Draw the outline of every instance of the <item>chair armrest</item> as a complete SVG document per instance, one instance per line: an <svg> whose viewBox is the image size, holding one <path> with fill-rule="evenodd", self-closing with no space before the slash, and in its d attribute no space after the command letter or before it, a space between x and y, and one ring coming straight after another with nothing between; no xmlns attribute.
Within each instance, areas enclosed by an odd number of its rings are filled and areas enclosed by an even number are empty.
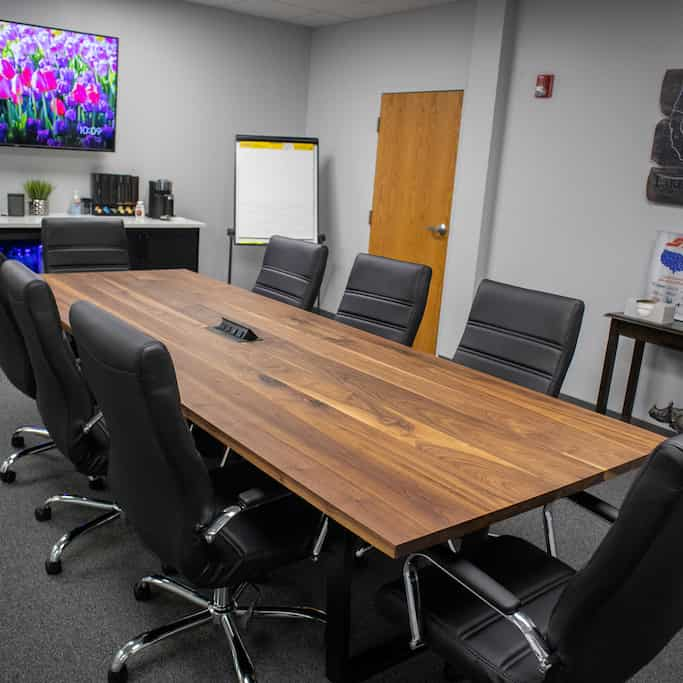
<svg viewBox="0 0 683 683"><path fill-rule="evenodd" d="M568 500L585 509L609 523L612 524L617 521L619 514L619 510L614 506L590 493L584 491L569 496Z"/></svg>
<svg viewBox="0 0 683 683"><path fill-rule="evenodd" d="M410 555L404 565L403 575L409 614L409 622L412 636L410 644L412 650L422 646L419 587L419 575L414 565L417 559L425 560L462 586L515 626L525 638L538 662L539 670L544 673L552 667L553 659L550 647L531 618L522 611L520 599L499 583L468 560L438 547L429 551Z"/></svg>
<svg viewBox="0 0 683 683"><path fill-rule="evenodd" d="M471 562L463 557L445 551L440 547L427 551L424 555L428 557L431 563L441 568L444 572L503 616L508 616L518 611L521 607L521 600L516 596Z"/></svg>
<svg viewBox="0 0 683 683"><path fill-rule="evenodd" d="M288 490L281 488L269 492L265 492L260 489L253 488L243 492L238 497L238 504L226 508L211 522L202 531L203 536L207 543L212 544L216 537L222 530L226 526L239 514L244 511L256 508L274 503L292 495Z"/></svg>

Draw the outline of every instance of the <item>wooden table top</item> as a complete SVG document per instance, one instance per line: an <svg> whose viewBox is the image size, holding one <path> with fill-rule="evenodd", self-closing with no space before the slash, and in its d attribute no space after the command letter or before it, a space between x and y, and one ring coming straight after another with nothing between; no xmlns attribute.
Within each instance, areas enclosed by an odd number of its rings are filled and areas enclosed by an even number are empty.
<svg viewBox="0 0 683 683"><path fill-rule="evenodd" d="M333 321L191 272L174 270L45 275L55 294L63 323L67 324L70 304L88 299L166 343L175 364L185 415L312 504L392 558L474 531L638 466L661 439L655 434L435 357L412 350ZM251 326L263 340L239 344L206 329L223 317Z"/></svg>

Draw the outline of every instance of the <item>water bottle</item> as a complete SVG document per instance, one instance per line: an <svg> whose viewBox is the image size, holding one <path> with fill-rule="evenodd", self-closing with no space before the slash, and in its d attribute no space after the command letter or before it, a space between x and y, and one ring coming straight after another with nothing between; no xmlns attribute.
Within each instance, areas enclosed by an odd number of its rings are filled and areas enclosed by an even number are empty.
<svg viewBox="0 0 683 683"><path fill-rule="evenodd" d="M145 216L145 208L143 200L139 200L136 205L135 210L135 221L139 223L142 222Z"/></svg>
<svg viewBox="0 0 683 683"><path fill-rule="evenodd" d="M74 191L72 202L70 206L69 214L74 216L81 215L81 200L78 191Z"/></svg>

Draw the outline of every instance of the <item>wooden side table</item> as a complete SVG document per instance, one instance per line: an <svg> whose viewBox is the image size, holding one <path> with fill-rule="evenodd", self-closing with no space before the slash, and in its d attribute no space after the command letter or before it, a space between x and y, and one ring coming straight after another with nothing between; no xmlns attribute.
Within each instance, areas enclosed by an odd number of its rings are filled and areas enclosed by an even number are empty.
<svg viewBox="0 0 683 683"><path fill-rule="evenodd" d="M661 325L640 319L628 317L620 313L610 313L605 316L611 319L609 335L605 355L599 392L597 402L597 412L604 414L606 413L619 339L622 336L634 339L635 343L622 411L621 420L630 423L640 374L645 344L649 343L668 348L683 351L683 323L675 322L670 325Z"/></svg>

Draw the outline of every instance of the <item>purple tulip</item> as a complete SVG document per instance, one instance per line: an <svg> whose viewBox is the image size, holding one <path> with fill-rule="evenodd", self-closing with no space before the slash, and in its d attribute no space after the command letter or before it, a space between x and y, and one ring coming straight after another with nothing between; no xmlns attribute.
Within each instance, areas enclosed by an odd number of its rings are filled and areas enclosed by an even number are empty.
<svg viewBox="0 0 683 683"><path fill-rule="evenodd" d="M114 134L114 129L112 126L106 125L102 127L102 137L106 140L110 140L113 138Z"/></svg>
<svg viewBox="0 0 683 683"><path fill-rule="evenodd" d="M77 111L72 108L68 108L65 114L66 119L70 121L76 121L77 119Z"/></svg>
<svg viewBox="0 0 683 683"><path fill-rule="evenodd" d="M0 122L0 142L6 142L8 129L8 125L4 122Z"/></svg>
<svg viewBox="0 0 683 683"><path fill-rule="evenodd" d="M50 131L47 129L40 129L37 133L37 141L40 143L46 143L48 139L50 136Z"/></svg>
<svg viewBox="0 0 683 683"><path fill-rule="evenodd" d="M67 121L61 119L56 120L54 128L57 135L62 135L67 132L69 127Z"/></svg>

